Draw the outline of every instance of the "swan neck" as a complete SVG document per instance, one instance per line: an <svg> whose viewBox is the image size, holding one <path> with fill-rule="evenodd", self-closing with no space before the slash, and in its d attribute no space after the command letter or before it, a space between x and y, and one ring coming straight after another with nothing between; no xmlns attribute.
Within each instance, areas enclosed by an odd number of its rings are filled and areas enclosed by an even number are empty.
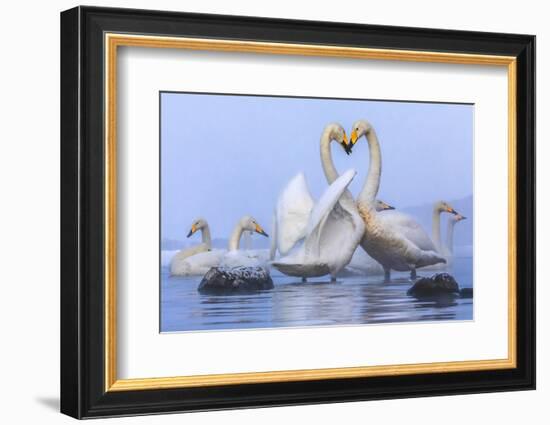
<svg viewBox="0 0 550 425"><path fill-rule="evenodd" d="M330 129L325 129L321 137L320 148L320 153L322 166L327 182L331 185L338 177L338 173L334 165L330 148L331 142Z"/></svg>
<svg viewBox="0 0 550 425"><path fill-rule="evenodd" d="M432 240L434 243L438 252L441 252L441 244L440 221L440 211L439 209L436 205L433 210L432 225Z"/></svg>
<svg viewBox="0 0 550 425"><path fill-rule="evenodd" d="M454 227L456 223L454 220L450 219L447 225L446 244L449 254L452 255L453 251Z"/></svg>
<svg viewBox="0 0 550 425"><path fill-rule="evenodd" d="M241 236L243 232L243 228L239 222L235 227L229 240L228 246L228 250L230 251L234 251L239 250L240 246L240 242Z"/></svg>
<svg viewBox="0 0 550 425"><path fill-rule="evenodd" d="M369 167L364 186L359 196L358 202L363 205L367 205L374 208L375 204L375 199L379 189L381 172L382 172L381 155L380 145L375 131L372 127L365 135L369 148Z"/></svg>
<svg viewBox="0 0 550 425"><path fill-rule="evenodd" d="M206 245L208 249L211 249L211 236L210 229L208 224L207 224L201 229L201 233L202 243Z"/></svg>

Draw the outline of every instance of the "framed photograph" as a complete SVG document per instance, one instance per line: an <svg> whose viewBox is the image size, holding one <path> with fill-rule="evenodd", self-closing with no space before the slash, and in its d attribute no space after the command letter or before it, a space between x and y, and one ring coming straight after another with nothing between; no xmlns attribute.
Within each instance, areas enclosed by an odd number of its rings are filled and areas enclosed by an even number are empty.
<svg viewBox="0 0 550 425"><path fill-rule="evenodd" d="M61 412L81 418L531 389L535 388L535 36L119 9L79 7L61 13L61 161L62 165Z"/></svg>

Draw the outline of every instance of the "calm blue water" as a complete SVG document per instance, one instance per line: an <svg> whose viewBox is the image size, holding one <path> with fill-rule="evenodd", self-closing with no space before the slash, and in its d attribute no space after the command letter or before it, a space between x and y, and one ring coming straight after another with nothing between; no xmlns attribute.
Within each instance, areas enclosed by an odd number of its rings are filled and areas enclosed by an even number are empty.
<svg viewBox="0 0 550 425"><path fill-rule="evenodd" d="M271 275L275 286L273 290L241 295L200 295L197 290L201 277L170 277L167 268L163 267L161 275L161 332L209 330L320 326L446 320L473 320L473 299L455 299L443 301L421 301L405 295L411 284L407 273L392 273L392 283L383 283L383 276L339 278L336 283L331 283L328 278L322 278L303 283L297 278L287 277L272 269ZM472 287L472 258L455 258L454 269L448 270L462 287ZM436 272L419 270L418 276L430 276Z"/></svg>

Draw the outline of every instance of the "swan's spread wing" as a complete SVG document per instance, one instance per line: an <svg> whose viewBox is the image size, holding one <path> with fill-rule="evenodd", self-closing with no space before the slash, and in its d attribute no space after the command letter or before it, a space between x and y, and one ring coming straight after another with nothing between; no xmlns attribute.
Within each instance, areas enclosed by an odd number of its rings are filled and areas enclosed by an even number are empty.
<svg viewBox="0 0 550 425"><path fill-rule="evenodd" d="M281 255L287 254L294 245L305 236L308 222L314 203L314 201L307 186L304 175L300 173L289 182L279 197L277 204L275 213L276 217L276 234L277 246Z"/></svg>
<svg viewBox="0 0 550 425"><path fill-rule="evenodd" d="M329 214L333 209L348 186L356 175L356 170L350 169L343 174L337 179L326 189L317 203L313 208L311 212L307 226L306 233L308 237L314 233L318 227L323 225Z"/></svg>
<svg viewBox="0 0 550 425"><path fill-rule="evenodd" d="M382 223L396 232L406 238L423 251L437 251L430 237L418 222L408 215L397 211L387 211L377 216Z"/></svg>
<svg viewBox="0 0 550 425"><path fill-rule="evenodd" d="M348 170L332 184L325 191L311 213L305 244L305 258L317 258L321 262L329 264L332 272L336 272L349 262L364 232L364 224L353 203L339 201L356 174L355 170Z"/></svg>

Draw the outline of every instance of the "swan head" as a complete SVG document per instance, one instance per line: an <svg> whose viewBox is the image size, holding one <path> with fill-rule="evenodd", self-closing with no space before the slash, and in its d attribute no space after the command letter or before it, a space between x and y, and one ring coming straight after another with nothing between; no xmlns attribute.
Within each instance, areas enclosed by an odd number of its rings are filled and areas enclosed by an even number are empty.
<svg viewBox="0 0 550 425"><path fill-rule="evenodd" d="M325 132L328 132L328 137L330 141L336 140L348 155L351 153L350 146L345 130L341 124L335 123L330 123L325 128Z"/></svg>
<svg viewBox="0 0 550 425"><path fill-rule="evenodd" d="M260 234L266 237L270 237L269 236L263 229L260 225L253 217L249 216L243 216L240 221L240 225L243 230L246 230Z"/></svg>
<svg viewBox="0 0 550 425"><path fill-rule="evenodd" d="M389 210L393 210L396 208L388 204L381 200L377 199L375 204L375 208L377 212L379 212Z"/></svg>
<svg viewBox="0 0 550 425"><path fill-rule="evenodd" d="M364 120L359 120L354 123L351 134L350 138L349 149L351 153L351 149L358 140L363 136L367 136L372 129L372 125L368 121Z"/></svg>
<svg viewBox="0 0 550 425"><path fill-rule="evenodd" d="M208 226L206 220L202 218L198 218L192 223L191 228L188 234L187 235L188 239L190 237L199 230L204 228Z"/></svg>
<svg viewBox="0 0 550 425"><path fill-rule="evenodd" d="M439 201L435 203L434 209L438 212L445 212L450 213L454 215L458 215L458 213L448 202L444 201Z"/></svg>

